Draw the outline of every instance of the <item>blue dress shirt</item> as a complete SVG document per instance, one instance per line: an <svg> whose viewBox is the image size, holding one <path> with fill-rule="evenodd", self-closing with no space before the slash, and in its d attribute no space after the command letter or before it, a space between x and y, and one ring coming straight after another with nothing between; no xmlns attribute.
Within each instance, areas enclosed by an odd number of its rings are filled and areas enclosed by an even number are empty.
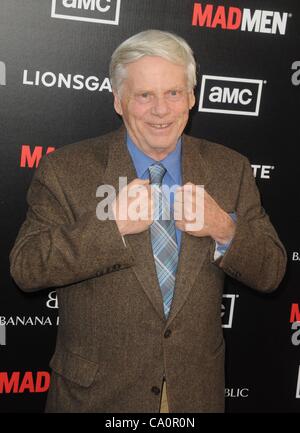
<svg viewBox="0 0 300 433"><path fill-rule="evenodd" d="M175 185L182 186L181 159L181 155L182 139L180 138L177 143L175 150L167 155L163 160L159 161L167 170L162 183L170 188ZM149 174L148 169L150 165L158 162L145 154L135 145L127 133L127 147L134 165L138 178L143 179L149 179ZM221 245L216 242L215 259L225 254L231 242ZM180 251L182 232L176 226L176 234L178 249ZM173 211L174 201L174 194L171 192L170 201L171 211ZM236 217L235 213L230 213L231 218L236 222Z"/></svg>
<svg viewBox="0 0 300 433"><path fill-rule="evenodd" d="M180 137L176 145L176 149L172 152L167 155L168 156L159 162L164 165L167 171L163 179L162 185L166 185L170 188L175 185L182 186L181 163L181 149L182 141ZM127 144L128 150L132 159L138 178L143 179L149 179L149 174L148 170L149 166L153 164L158 162L145 154L136 146L127 134ZM176 235L178 250L180 250L182 232L176 226ZM173 211L174 203L174 192L170 196L170 202L171 212Z"/></svg>

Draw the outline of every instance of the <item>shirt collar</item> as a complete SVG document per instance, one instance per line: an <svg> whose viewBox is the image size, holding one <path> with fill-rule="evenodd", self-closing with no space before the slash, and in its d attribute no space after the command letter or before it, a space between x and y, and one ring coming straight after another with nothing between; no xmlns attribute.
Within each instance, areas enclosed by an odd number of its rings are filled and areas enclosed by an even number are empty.
<svg viewBox="0 0 300 433"><path fill-rule="evenodd" d="M145 173L148 169L148 167L154 163L157 163L157 161L148 156L137 147L133 142L129 135L127 133L127 146L137 172L137 177L142 178ZM180 184L181 162L181 154L182 138L180 137L177 142L175 150L168 154L164 159L158 162L163 164L166 169L168 173L172 178L175 183Z"/></svg>

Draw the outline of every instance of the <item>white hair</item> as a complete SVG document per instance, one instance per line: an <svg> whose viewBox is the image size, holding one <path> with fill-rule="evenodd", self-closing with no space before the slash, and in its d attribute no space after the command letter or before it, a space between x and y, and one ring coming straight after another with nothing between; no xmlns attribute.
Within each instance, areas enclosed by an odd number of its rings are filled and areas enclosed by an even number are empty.
<svg viewBox="0 0 300 433"><path fill-rule="evenodd" d="M123 82L126 77L126 65L136 61L145 56L156 56L161 57L174 63L182 65L186 67L187 79L189 90L193 90L196 85L196 63L194 58L192 49L184 39L177 35L172 33L158 30L147 30L130 37L118 46L112 55L109 69L111 85L114 91L119 93Z"/></svg>

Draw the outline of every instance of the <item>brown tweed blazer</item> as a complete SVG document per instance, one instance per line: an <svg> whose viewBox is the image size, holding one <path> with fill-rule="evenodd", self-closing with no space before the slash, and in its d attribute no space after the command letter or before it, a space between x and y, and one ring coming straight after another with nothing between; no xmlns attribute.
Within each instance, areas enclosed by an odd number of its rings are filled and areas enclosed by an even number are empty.
<svg viewBox="0 0 300 433"><path fill-rule="evenodd" d="M46 410L52 412L159 412L161 379L166 376L170 412L222 412L224 408L224 343L220 316L224 276L228 274L252 288L266 292L276 289L283 276L286 264L286 253L260 202L260 198L248 159L223 146L187 136L183 138L182 161L183 184L188 181L204 186L225 211L237 213L237 230L233 241L223 258L215 262L213 258L215 243L210 237L199 238L183 233L174 299L168 321L164 319L161 295L157 280L149 235L149 231L126 236L126 248L114 221L99 221L96 216L96 207L100 200L96 195L97 186L108 183L117 189L119 176L127 176L129 183L137 176L125 144L125 133L122 129L104 136L65 146L42 158L27 195L29 209L10 256L12 276L22 290L29 292L51 287L57 289L60 320L55 353L51 361L52 375Z"/></svg>

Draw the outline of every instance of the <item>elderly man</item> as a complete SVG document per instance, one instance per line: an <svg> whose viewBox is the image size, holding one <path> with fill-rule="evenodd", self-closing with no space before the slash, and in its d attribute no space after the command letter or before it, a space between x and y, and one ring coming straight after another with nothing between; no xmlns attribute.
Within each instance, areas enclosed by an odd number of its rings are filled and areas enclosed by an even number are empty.
<svg viewBox="0 0 300 433"><path fill-rule="evenodd" d="M224 344L220 312L224 279L227 274L248 286L264 293L276 289L285 273L286 253L267 215L262 207L250 164L245 157L223 146L187 136L183 132L195 101L196 67L191 49L183 39L170 33L150 29L124 41L113 54L110 67L115 109L122 116L125 127L106 135L66 146L43 158L35 174L28 193L28 213L10 256L12 275L20 288L29 292L51 287L57 289L60 319L55 353L51 360L52 376L46 411L54 412L224 412ZM119 192L110 202L110 218L103 218L97 211L99 186L111 186ZM139 192L138 212L130 212L136 199L134 192ZM120 176L129 182L122 190L118 190ZM169 200L165 200L164 187L172 188ZM169 218L162 218L167 206Z"/></svg>

